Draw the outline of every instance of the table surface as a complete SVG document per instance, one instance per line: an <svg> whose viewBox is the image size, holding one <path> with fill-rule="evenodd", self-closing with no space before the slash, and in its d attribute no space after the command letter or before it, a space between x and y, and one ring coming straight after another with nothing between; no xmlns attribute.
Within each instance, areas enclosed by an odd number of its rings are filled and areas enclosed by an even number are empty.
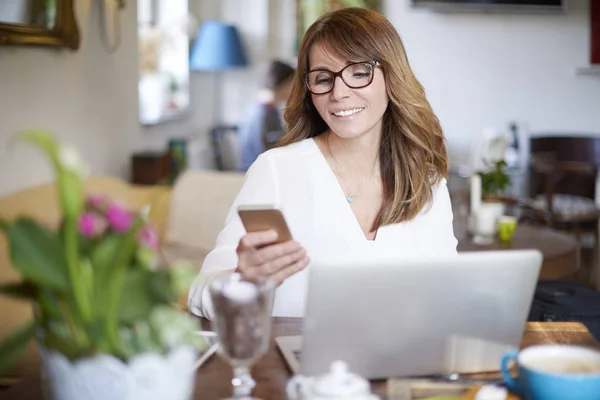
<svg viewBox="0 0 600 400"><path fill-rule="evenodd" d="M557 343L581 345L600 349L600 344L596 342L584 325L579 323L563 322L529 322L526 327L521 344L522 348L537 344ZM285 394L285 386L291 373L272 339L269 351L252 369L252 374L257 382L254 395L265 400L279 400L287 398ZM232 371L228 364L218 356L213 356L198 370L194 400L217 400L231 395L230 381L232 376ZM39 373L25 378L4 392L0 392L0 399L43 400L42 396ZM297 335L301 333L302 325L302 318L274 318L273 336ZM387 396L387 381L372 381L372 389L383 399L393 400ZM482 374L477 377L495 377L499 374Z"/></svg>
<svg viewBox="0 0 600 400"><path fill-rule="evenodd" d="M458 251L489 250L524 249L530 249L535 248L540 250L546 258L552 258L559 257L577 250L577 240L572 236L543 226L523 225L518 226L515 230L512 240L507 242L496 241L490 244L482 245L474 243L471 236L466 235L459 238Z"/></svg>
<svg viewBox="0 0 600 400"><path fill-rule="evenodd" d="M468 206L464 193L456 192L451 194L454 217L453 227L458 243L458 252L469 251L511 250L528 249L538 249L543 255L544 259L540 275L540 279L559 279L568 278L574 275L578 267L578 248L579 244L576 238L572 235L540 225L534 225L518 224L512 239L508 242L501 242L497 240L493 243L488 245L481 245L473 242L472 237L467 228Z"/></svg>

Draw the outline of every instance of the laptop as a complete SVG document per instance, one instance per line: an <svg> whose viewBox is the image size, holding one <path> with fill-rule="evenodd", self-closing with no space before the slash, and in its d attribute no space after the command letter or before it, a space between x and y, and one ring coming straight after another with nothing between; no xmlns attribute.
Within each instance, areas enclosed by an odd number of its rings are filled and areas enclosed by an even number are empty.
<svg viewBox="0 0 600 400"><path fill-rule="evenodd" d="M308 296L302 336L282 336L275 339L278 347L292 371L306 375L319 375L327 372L331 363L336 360L345 360L351 371L370 379L393 377L411 377L498 371L503 353L518 349L524 330L542 263L542 254L536 250L462 252L453 257L412 260L364 260L321 262L313 262L310 267Z"/></svg>

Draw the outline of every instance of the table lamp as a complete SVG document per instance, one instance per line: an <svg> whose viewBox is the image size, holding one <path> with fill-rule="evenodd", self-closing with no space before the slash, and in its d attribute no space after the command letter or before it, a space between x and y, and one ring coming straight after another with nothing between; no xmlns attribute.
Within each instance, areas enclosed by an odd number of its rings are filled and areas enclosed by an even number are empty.
<svg viewBox="0 0 600 400"><path fill-rule="evenodd" d="M196 71L208 71L216 73L215 80L215 116L217 123L220 119L221 95L221 72L229 69L247 66L248 64L244 49L237 30L235 26L219 21L213 20L209 20L202 25L194 41L190 54L190 69Z"/></svg>

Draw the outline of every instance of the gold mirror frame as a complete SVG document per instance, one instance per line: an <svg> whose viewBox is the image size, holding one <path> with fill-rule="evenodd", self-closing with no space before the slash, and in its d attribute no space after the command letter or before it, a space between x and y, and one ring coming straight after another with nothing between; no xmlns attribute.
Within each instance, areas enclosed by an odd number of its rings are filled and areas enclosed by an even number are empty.
<svg viewBox="0 0 600 400"><path fill-rule="evenodd" d="M36 45L66 47L76 51L79 47L80 43L80 37L74 12L73 0L57 0L57 6L56 25L52 30L30 25L6 24L0 22L0 45Z"/></svg>

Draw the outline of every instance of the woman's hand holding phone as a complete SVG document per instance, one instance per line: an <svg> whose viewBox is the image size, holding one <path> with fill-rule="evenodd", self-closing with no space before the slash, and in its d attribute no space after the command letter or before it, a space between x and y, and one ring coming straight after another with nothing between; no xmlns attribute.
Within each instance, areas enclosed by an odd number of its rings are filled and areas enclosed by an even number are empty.
<svg viewBox="0 0 600 400"><path fill-rule="evenodd" d="M237 249L238 261L238 267L236 271L247 277L270 278L279 286L285 279L302 270L308 265L309 259L304 248L297 241L289 240L282 242L278 242L278 233L274 230L249 232L241 238Z"/></svg>
<svg viewBox="0 0 600 400"><path fill-rule="evenodd" d="M305 250L299 243L293 240L282 212L274 205L250 205L238 207L238 212L247 233L241 238L237 249L238 261L237 271L248 277L269 278L279 285L290 276L303 269L308 265L309 260Z"/></svg>

